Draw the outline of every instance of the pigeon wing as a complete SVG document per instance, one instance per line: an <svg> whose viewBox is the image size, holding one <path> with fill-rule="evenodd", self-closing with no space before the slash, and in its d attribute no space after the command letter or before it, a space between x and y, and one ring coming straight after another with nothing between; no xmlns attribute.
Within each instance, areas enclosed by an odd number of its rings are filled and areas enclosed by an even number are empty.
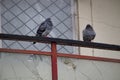
<svg viewBox="0 0 120 80"><path fill-rule="evenodd" d="M91 41L90 35L89 34L87 30L83 30L83 40L86 41Z"/></svg>
<svg viewBox="0 0 120 80"><path fill-rule="evenodd" d="M52 21L46 21L45 24L46 28L44 32L43 31L42 36L47 36L51 31L53 27L53 25Z"/></svg>

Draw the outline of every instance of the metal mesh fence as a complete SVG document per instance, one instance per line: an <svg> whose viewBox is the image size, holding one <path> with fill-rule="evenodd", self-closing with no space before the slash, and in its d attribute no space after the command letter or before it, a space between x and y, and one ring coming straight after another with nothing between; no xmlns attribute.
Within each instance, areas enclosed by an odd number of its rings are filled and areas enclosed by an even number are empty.
<svg viewBox="0 0 120 80"><path fill-rule="evenodd" d="M49 17L51 18L54 25L54 27L52 31L48 36L48 37L52 37L68 39L73 39L73 30L72 23L71 6L72 8L71 0L2 0L1 3L2 10L1 14L2 32L3 33L14 34L25 35L34 36L41 22L45 20L45 19ZM33 46L32 42L15 41L3 40L3 47L8 48L26 49L38 50L42 50L49 51L50 49L50 45L41 43L38 43L34 45ZM73 51L72 47L62 46L58 46L58 51L70 53L74 52Z"/></svg>

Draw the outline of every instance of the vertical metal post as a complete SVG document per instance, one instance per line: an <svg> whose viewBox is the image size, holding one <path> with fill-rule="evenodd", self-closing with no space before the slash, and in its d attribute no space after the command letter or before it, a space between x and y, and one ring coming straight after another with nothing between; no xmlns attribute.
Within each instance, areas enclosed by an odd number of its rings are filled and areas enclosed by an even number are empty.
<svg viewBox="0 0 120 80"><path fill-rule="evenodd" d="M52 70L52 80L58 80L58 76L57 65L57 52L56 43L52 42L54 43L51 43L51 51L52 53L51 58Z"/></svg>

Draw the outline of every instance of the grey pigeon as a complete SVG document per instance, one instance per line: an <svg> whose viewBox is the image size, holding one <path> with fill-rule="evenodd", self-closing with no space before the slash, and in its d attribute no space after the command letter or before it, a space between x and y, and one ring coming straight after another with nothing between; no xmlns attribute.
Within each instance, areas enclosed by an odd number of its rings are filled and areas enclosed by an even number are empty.
<svg viewBox="0 0 120 80"><path fill-rule="evenodd" d="M96 34L93 28L90 24L87 24L86 28L83 30L83 40L87 42L91 42L91 40L93 40L95 38Z"/></svg>
<svg viewBox="0 0 120 80"><path fill-rule="evenodd" d="M53 27L53 22L52 24L51 18L47 18L46 20L41 23L36 33L37 38L38 37L43 36L41 37L46 37L51 31ZM36 42L33 42L34 45Z"/></svg>

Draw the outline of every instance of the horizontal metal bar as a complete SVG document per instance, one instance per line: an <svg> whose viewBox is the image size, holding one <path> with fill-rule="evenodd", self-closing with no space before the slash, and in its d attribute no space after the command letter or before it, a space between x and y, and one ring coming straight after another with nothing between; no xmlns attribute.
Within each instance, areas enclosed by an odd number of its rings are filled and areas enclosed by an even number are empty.
<svg viewBox="0 0 120 80"><path fill-rule="evenodd" d="M35 42L33 41L37 42L46 43L50 43L54 42L60 45L76 46L82 47L93 48L100 49L111 50L120 51L120 45L107 44L103 43L89 42L87 42L76 40L63 39L55 38L41 37L30 36L22 35L7 34L2 34L1 32L0 37L0 39L11 40L26 41L30 41L30 42L32 41Z"/></svg>
<svg viewBox="0 0 120 80"><path fill-rule="evenodd" d="M57 54L59 57L63 57L74 58L79 59L92 60L99 61L112 62L120 63L120 59L106 58L101 57L89 56L82 55L68 54L59 53Z"/></svg>
<svg viewBox="0 0 120 80"><path fill-rule="evenodd" d="M59 57L63 57L72 58L78 59L91 60L99 61L112 62L120 63L120 59L104 58L102 57L88 56L79 55L71 54L57 53L58 58ZM40 51L26 50L14 49L0 48L0 52L5 52L19 54L17 53L22 54L36 54L41 55L52 56L52 53L50 52L46 52L42 51L44 52Z"/></svg>
<svg viewBox="0 0 120 80"><path fill-rule="evenodd" d="M46 51L42 52L44 51L39 51L27 50L14 49L1 48L0 47L0 52L15 53L19 54L17 53L22 54L31 54L44 55L51 56L51 52L44 52Z"/></svg>

